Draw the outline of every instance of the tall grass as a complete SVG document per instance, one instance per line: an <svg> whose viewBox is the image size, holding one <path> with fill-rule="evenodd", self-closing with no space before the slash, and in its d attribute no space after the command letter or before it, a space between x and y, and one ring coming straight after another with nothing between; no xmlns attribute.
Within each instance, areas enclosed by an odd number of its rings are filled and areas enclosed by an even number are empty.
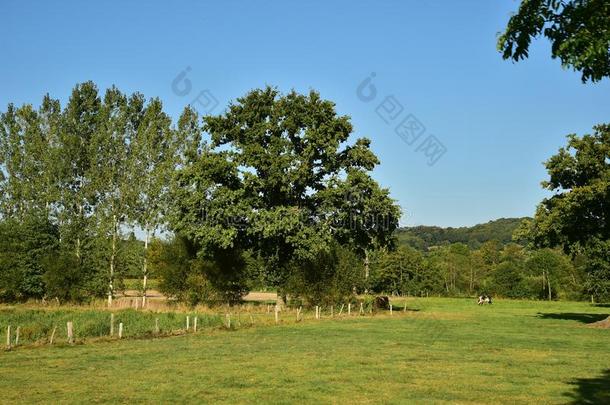
<svg viewBox="0 0 610 405"><path fill-rule="evenodd" d="M158 319L160 335L165 335L184 332L186 327L186 316L190 317L192 328L194 316L198 317L198 328L222 327L222 316L211 314L163 312L136 311L131 309L116 311L112 311L80 309L26 309L14 307L12 308L0 308L0 329L5 335L8 326L12 327L13 341L17 327L20 328L19 343L24 345L48 343L55 328L54 340L59 343L67 341L67 322L73 322L75 339L82 342L87 339L109 337L111 325L111 313L114 313L114 336L117 336L119 323L123 323L123 338L133 338L151 336L155 333L156 318ZM1 342L5 343L5 336Z"/></svg>

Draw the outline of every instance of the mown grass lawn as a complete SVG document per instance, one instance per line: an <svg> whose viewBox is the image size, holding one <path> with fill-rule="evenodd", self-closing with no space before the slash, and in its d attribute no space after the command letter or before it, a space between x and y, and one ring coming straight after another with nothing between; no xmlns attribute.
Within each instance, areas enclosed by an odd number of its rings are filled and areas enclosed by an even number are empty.
<svg viewBox="0 0 610 405"><path fill-rule="evenodd" d="M407 300L408 312L337 320L308 320L299 324L261 326L234 331L206 330L195 335L151 339L99 342L73 346L25 348L0 354L0 403L160 402L293 403L311 402L362 403L448 402L453 403L562 403L587 400L610 403L610 330L589 328L585 324L608 316L610 308L583 303L557 303L514 301L497 301L491 306L477 306L472 300L428 298Z"/></svg>

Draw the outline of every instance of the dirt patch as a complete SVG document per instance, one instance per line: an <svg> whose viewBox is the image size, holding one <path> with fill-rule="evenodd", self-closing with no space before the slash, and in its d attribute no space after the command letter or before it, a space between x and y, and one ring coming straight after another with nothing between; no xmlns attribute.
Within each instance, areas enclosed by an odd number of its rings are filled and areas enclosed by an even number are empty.
<svg viewBox="0 0 610 405"><path fill-rule="evenodd" d="M251 292L245 296L244 299L246 301L274 301L278 298L276 293L264 292Z"/></svg>
<svg viewBox="0 0 610 405"><path fill-rule="evenodd" d="M610 329L610 316L605 319L597 322L595 322L589 325L588 326L596 328L606 329Z"/></svg>

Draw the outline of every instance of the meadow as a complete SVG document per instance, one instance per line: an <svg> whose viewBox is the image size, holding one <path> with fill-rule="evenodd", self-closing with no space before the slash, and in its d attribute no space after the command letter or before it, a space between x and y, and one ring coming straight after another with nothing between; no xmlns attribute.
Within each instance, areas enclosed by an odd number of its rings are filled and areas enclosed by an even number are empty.
<svg viewBox="0 0 610 405"><path fill-rule="evenodd" d="M82 337L80 344L28 345L0 353L0 403L158 402L291 403L297 402L424 403L610 403L610 330L593 328L588 324L605 318L610 312L610 306L574 302L498 301L489 306L477 306L472 299L410 298L393 301L395 311L363 316L354 315L331 318L327 310L320 321L307 312L304 321L296 323L291 315L283 314L278 325L273 322L273 315L261 310L252 318L242 314L240 325L227 329L220 314L191 314L205 319L199 332L161 337L148 334L152 320L159 316L166 330L181 330L186 313L177 313L124 310L115 314L139 332L132 335L141 339L92 338L97 333L104 336L105 329L90 333L91 338ZM0 325L18 321L31 326L45 318L48 324L74 318L76 331L85 322L107 324L108 313L102 310L82 309L39 309L18 307L0 309Z"/></svg>

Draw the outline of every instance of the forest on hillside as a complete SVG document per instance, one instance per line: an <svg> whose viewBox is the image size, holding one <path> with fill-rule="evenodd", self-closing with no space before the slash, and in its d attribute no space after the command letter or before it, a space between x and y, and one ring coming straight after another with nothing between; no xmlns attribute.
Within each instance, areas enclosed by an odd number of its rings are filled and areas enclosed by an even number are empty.
<svg viewBox="0 0 610 405"><path fill-rule="evenodd" d="M455 228L451 227L425 226L403 227L397 229L395 234L399 244L403 244L421 250L426 251L431 247L445 245L455 243L462 243L473 249L479 248L483 243L493 240L505 245L513 241L513 234L525 218L501 218L489 222L468 227L459 227Z"/></svg>

